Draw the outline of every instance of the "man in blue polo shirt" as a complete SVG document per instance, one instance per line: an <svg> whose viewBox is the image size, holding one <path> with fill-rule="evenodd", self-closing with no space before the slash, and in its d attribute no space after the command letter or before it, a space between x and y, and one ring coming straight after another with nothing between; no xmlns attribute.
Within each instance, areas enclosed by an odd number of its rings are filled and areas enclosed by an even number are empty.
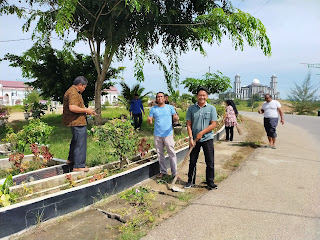
<svg viewBox="0 0 320 240"><path fill-rule="evenodd" d="M213 138L213 134L212 130L216 128L217 114L215 107L207 103L208 96L208 92L205 88L201 87L197 90L197 103L189 107L186 116L187 123L187 127L189 138L190 146L195 148L191 151L188 176L188 182L185 186L185 188L189 188L195 184L196 174L196 166L201 146L205 155L206 169L206 181L209 188L217 188L217 185L214 184L214 153Z"/></svg>
<svg viewBox="0 0 320 240"><path fill-rule="evenodd" d="M154 126L154 141L158 156L160 168L160 173L156 176L160 178L167 174L167 169L165 159L164 150L165 146L169 156L171 172L174 177L177 173L177 166L176 155L174 147L173 131L172 122L172 118L174 121L178 120L178 117L175 110L174 110L173 106L165 104L165 96L163 92L158 92L156 96L156 102L158 105L151 108L148 118L148 124L152 124L154 118L155 121Z"/></svg>
<svg viewBox="0 0 320 240"><path fill-rule="evenodd" d="M134 99L131 100L130 109L130 116L133 115L134 121L134 126L135 130L137 129L141 130L142 118L142 111L144 114L144 109L141 101L138 94L135 94Z"/></svg>

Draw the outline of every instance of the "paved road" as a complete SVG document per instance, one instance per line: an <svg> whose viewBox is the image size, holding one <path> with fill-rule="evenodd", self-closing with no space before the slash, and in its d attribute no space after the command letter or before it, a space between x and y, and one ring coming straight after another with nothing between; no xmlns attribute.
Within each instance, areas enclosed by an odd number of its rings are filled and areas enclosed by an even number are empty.
<svg viewBox="0 0 320 240"><path fill-rule="evenodd" d="M289 114L285 114L285 122L287 122L295 125L299 127L303 128L316 138L317 138L318 141L320 141L320 117L311 116L293 115ZM258 114L253 112L239 112L249 117L252 117L257 118ZM261 117L261 119L257 120L260 121L262 123L262 115L260 115Z"/></svg>
<svg viewBox="0 0 320 240"><path fill-rule="evenodd" d="M319 122L320 118L314 117L286 116L286 124L278 126L278 141L277 149L260 148L255 151L241 168L220 184L219 189L211 191L194 202L175 216L154 229L143 239L188 239L192 240L207 239L268 239L320 240L320 153ZM245 115L262 123L262 116L257 114L245 113Z"/></svg>

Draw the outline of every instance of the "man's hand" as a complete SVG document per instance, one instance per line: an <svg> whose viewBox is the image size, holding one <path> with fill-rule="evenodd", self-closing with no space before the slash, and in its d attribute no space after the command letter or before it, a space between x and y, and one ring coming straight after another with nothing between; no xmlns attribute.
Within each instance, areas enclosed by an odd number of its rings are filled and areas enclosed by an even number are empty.
<svg viewBox="0 0 320 240"><path fill-rule="evenodd" d="M147 119L147 123L151 125L152 123L153 118L152 117L148 117Z"/></svg>
<svg viewBox="0 0 320 240"><path fill-rule="evenodd" d="M130 112L130 118L132 116L132 112Z"/></svg>
<svg viewBox="0 0 320 240"><path fill-rule="evenodd" d="M172 114L173 118L174 122L175 121L179 120L179 117L176 112L173 116Z"/></svg>
<svg viewBox="0 0 320 240"><path fill-rule="evenodd" d="M284 119L281 119L281 122L283 126L284 124Z"/></svg>
<svg viewBox="0 0 320 240"><path fill-rule="evenodd" d="M95 111L91 109L87 108L87 112L85 112L89 115L93 115L96 116L97 115Z"/></svg>
<svg viewBox="0 0 320 240"><path fill-rule="evenodd" d="M191 138L189 142L189 146L192 147L196 146L195 145L195 141Z"/></svg>
<svg viewBox="0 0 320 240"><path fill-rule="evenodd" d="M195 140L196 142L202 138L203 134L204 133L200 132L196 135L196 139Z"/></svg>

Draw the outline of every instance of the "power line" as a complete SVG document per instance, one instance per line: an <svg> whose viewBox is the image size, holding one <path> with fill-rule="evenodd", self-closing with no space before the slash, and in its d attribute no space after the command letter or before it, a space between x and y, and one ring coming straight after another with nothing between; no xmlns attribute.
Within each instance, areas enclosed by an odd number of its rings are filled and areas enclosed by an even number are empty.
<svg viewBox="0 0 320 240"><path fill-rule="evenodd" d="M245 1L243 0L242 0L237 7L237 8L241 7L239 6Z"/></svg>
<svg viewBox="0 0 320 240"><path fill-rule="evenodd" d="M32 40L31 36L30 38L15 39L7 40L0 40L0 44L2 41L2 43L11 42L19 41ZM51 39L60 40L62 39L56 38L51 37Z"/></svg>
<svg viewBox="0 0 320 240"><path fill-rule="evenodd" d="M271 1L272 0L268 0L266 3L255 12L252 14L255 15L257 13Z"/></svg>
<svg viewBox="0 0 320 240"><path fill-rule="evenodd" d="M0 42L7 42L20 41L28 40L33 39L31 37L29 38L20 39L6 40L0 40Z"/></svg>

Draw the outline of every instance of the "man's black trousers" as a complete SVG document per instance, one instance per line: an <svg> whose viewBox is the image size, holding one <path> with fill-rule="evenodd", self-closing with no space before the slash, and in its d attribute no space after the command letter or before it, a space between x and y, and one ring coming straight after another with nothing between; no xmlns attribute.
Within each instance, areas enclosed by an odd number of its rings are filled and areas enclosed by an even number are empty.
<svg viewBox="0 0 320 240"><path fill-rule="evenodd" d="M210 140L202 142L197 142L195 147L194 148L191 152L190 157L189 169L188 176L188 182L194 184L195 184L196 174L196 165L201 147L203 148L204 156L205 154L206 170L206 179L207 183L214 183L214 150L213 139L210 139Z"/></svg>
<svg viewBox="0 0 320 240"><path fill-rule="evenodd" d="M142 113L137 113L139 114L133 114L134 122L134 128L137 129L137 128L141 129L142 119Z"/></svg>

